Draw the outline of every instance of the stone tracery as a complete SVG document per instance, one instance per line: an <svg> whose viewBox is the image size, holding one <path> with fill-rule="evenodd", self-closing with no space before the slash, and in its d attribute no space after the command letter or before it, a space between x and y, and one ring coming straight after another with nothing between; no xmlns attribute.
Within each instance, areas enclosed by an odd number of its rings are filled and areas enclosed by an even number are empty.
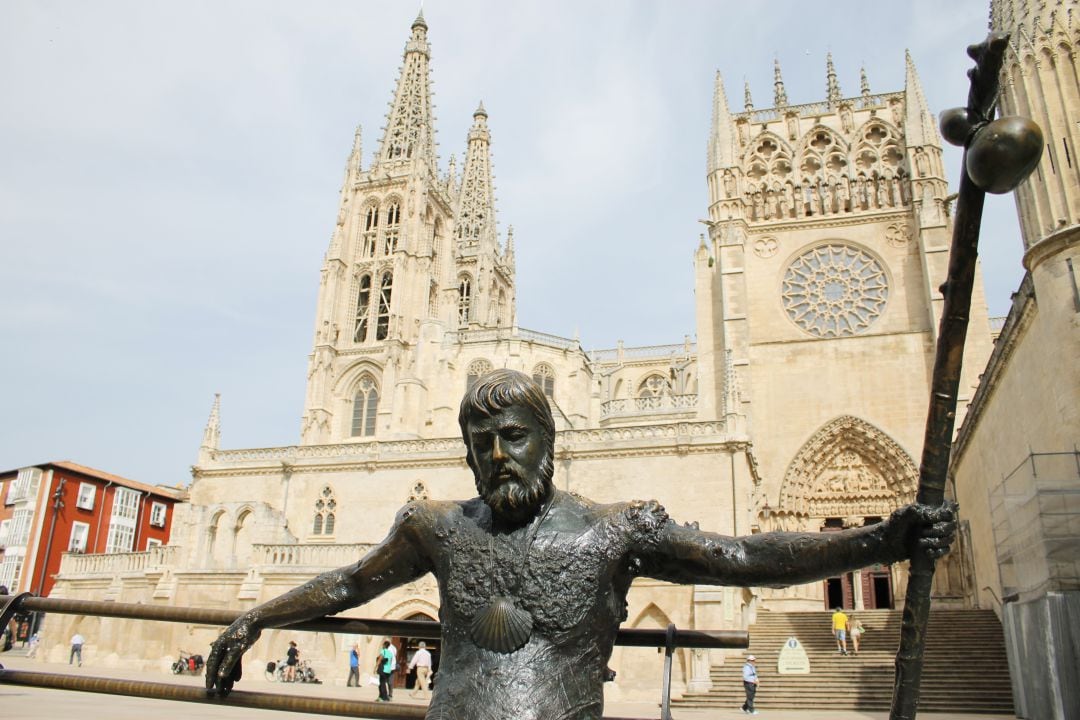
<svg viewBox="0 0 1080 720"><path fill-rule="evenodd" d="M913 500L918 480L918 471L910 456L889 436L869 423L849 415L837 418L819 429L803 446L792 461L785 475L780 494L780 511L811 517L886 516L896 507Z"/></svg>
<svg viewBox="0 0 1080 720"><path fill-rule="evenodd" d="M860 249L843 243L829 243L812 248L798 256L789 264L782 281L781 290L782 303L790 319L801 329L815 336L827 338L850 336L864 332L882 313L889 295L888 281L881 264L874 258Z"/></svg>

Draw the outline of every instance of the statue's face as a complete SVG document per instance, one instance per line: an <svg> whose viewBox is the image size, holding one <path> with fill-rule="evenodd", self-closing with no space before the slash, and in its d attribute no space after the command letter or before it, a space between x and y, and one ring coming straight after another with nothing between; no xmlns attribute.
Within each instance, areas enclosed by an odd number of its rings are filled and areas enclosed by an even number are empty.
<svg viewBox="0 0 1080 720"><path fill-rule="evenodd" d="M533 516L546 497L549 479L542 477L541 468L548 448L542 427L528 408L514 405L488 417L475 417L468 422L468 439L479 492L494 512L516 521L527 520Z"/></svg>

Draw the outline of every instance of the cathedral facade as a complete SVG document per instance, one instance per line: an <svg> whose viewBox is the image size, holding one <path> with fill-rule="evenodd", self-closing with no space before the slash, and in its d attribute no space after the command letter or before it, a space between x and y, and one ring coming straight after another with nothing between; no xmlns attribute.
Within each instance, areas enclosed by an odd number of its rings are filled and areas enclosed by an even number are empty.
<svg viewBox="0 0 1080 720"><path fill-rule="evenodd" d="M65 558L54 596L241 609L263 602L325 570L349 564L382 539L398 508L413 498L460 499L476 494L457 423L458 402L470 383L493 368L510 367L532 376L549 396L557 425L555 484L601 502L656 497L676 520L734 536L772 530L828 531L876 522L914 497L951 224L941 142L910 56L904 89L874 94L864 72L859 92L845 95L829 60L823 101L791 106L777 65L771 107L756 108L747 87L742 110L732 110L720 75L715 78L713 120L708 143L708 228L694 254L697 325L681 344L585 351L580 342L517 326L514 232L497 233L491 170L492 134L483 105L474 112L461 170L435 155L427 24L420 15L411 27L387 122L372 161L365 165L360 129L348 158L334 228L321 271L305 404L298 442L288 447L222 449L219 400L215 400L193 473L189 504L177 509L171 544L142 559ZM674 585L638 579L629 595L629 626L743 629L758 612L771 610L894 607L904 591L901 567L877 567L826 581L782 590ZM118 621L56 618L52 637L68 637L77 625L104 657L129 665L170 663L175 647L207 646L218 630L210 627L156 628L131 644L132 625ZM348 613L359 618L438 619L438 591L429 576ZM617 648L610 665L618 674L612 697L653 696L661 676L654 652ZM969 398L992 347L980 280L976 290L961 404ZM325 677L357 639L373 656L376 639L313 634L301 642ZM722 652L685 651L676 662L676 688L705 689ZM253 666L275 658L293 633L267 632L251 652ZM938 602L964 603L962 567L941 574Z"/></svg>

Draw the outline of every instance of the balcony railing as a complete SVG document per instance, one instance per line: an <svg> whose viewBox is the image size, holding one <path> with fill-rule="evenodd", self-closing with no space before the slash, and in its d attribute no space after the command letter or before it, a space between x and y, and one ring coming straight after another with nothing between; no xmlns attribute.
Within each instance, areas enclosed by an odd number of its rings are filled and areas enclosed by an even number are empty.
<svg viewBox="0 0 1080 720"><path fill-rule="evenodd" d="M698 394L686 394L682 395L665 395L646 397L615 399L601 404L601 418L634 415L649 415L684 412L695 409L698 403Z"/></svg>
<svg viewBox="0 0 1080 720"><path fill-rule="evenodd" d="M315 567L336 568L354 562L367 553L374 545L370 543L352 543L348 544L252 544L252 564L256 566L299 567Z"/></svg>
<svg viewBox="0 0 1080 720"><path fill-rule="evenodd" d="M66 553L61 558L60 575L105 575L144 572L163 568L173 563L178 549L176 546L156 546L142 552L85 554L72 552Z"/></svg>

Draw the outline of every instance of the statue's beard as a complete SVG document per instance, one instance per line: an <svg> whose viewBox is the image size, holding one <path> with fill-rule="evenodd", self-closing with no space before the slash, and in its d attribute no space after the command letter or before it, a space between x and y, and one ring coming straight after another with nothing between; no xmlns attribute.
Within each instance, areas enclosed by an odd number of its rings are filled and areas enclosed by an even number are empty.
<svg viewBox="0 0 1080 720"><path fill-rule="evenodd" d="M477 476L477 487L479 494L496 515L513 522L523 522L532 518L538 511L549 494L554 468L549 453L545 453L537 469L532 471L527 470L510 461L495 469L492 475L485 477Z"/></svg>

